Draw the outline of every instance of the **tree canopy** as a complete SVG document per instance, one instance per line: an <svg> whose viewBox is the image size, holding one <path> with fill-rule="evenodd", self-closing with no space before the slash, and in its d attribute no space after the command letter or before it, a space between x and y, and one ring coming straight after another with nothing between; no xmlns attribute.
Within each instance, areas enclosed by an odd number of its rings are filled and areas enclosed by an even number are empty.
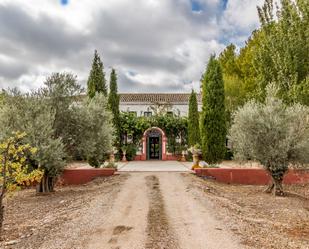
<svg viewBox="0 0 309 249"><path fill-rule="evenodd" d="M231 44L220 54L219 61L222 67L226 96L227 117L240 106L250 99L254 98L260 101L264 101L267 84L273 83L278 89L278 96L286 103L290 104L298 102L309 106L309 82L308 78L309 66L309 47L308 43L309 25L309 8L306 0L300 0L296 1L288 0L281 0L276 12L273 0L266 0L264 4L258 8L261 26L258 30L254 30L244 46L237 53L235 45Z"/></svg>

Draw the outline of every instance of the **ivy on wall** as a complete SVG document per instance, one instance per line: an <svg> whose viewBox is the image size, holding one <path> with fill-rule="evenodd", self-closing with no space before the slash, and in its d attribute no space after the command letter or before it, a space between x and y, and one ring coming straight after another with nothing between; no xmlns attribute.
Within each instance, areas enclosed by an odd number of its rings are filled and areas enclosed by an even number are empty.
<svg viewBox="0 0 309 249"><path fill-rule="evenodd" d="M188 123L186 117L182 117L166 115L157 115L150 117L138 117L132 113L122 112L120 115L120 129L122 136L122 144L128 143L128 137L136 147L141 146L141 141L143 134L148 128L155 127L161 128L165 133L167 137L167 148L168 152L175 153L179 153L186 147L187 143L187 129Z"/></svg>

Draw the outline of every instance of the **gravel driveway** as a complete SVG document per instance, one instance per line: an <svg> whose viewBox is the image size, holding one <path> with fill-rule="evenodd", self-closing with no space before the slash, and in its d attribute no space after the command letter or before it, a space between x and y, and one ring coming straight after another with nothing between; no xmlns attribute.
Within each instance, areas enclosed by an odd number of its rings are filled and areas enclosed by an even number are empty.
<svg viewBox="0 0 309 249"><path fill-rule="evenodd" d="M188 183L180 173L162 172L158 173L150 172L148 173L134 173L127 177L115 193L94 196L87 206L71 222L67 222L59 231L43 243L39 248L58 248L84 248L94 249L98 248L123 249L156 249L163 248L170 249L178 248L189 249L242 248L235 237L225 227L221 222L213 218L211 206L193 197L188 191Z"/></svg>
<svg viewBox="0 0 309 249"><path fill-rule="evenodd" d="M124 173L106 178L99 178L86 185L61 187L57 188L56 192L48 195L35 195L33 189L24 190L17 193L16 197L7 199L3 235L4 241L0 241L0 248L21 249L88 249L104 248L113 249L176 249L249 248L273 248L277 249L288 248L309 248L309 218L309 198L308 186L284 186L289 193L288 197L274 197L262 192L264 186L248 186L220 184L214 181L197 178L189 173L169 172L139 172L135 173Z"/></svg>
<svg viewBox="0 0 309 249"><path fill-rule="evenodd" d="M197 191L192 187L196 178L184 176L190 173L168 172L140 172L138 173L123 173L119 176L108 178L98 179L89 184L82 186L59 188L54 194L45 196L35 196L31 190L22 191L8 203L12 207L7 210L5 226L5 241L0 242L0 248L25 249L160 249L213 249L218 248L231 249L235 248L239 249L243 248L236 238L222 222L215 218L214 207L204 198L199 198L193 191ZM199 194L203 195L203 189L197 189Z"/></svg>

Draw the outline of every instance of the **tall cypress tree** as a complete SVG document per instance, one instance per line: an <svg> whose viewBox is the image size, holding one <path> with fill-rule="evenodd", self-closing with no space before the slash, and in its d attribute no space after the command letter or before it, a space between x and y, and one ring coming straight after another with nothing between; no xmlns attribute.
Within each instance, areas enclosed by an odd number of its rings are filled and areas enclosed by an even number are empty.
<svg viewBox="0 0 309 249"><path fill-rule="evenodd" d="M225 102L224 85L221 68L217 59L212 55L207 66L207 68L202 80L202 91L203 97L202 99L203 103L201 121L202 148L203 156L206 162L213 163L217 163L223 159L226 151L226 147L225 146L227 130L226 125L225 111L225 107L224 100Z"/></svg>
<svg viewBox="0 0 309 249"><path fill-rule="evenodd" d="M110 109L113 115L113 122L116 132L116 138L117 140L120 139L120 135L119 112L119 99L117 83L117 75L115 69L112 69L110 76L110 90L108 98L109 109Z"/></svg>
<svg viewBox="0 0 309 249"><path fill-rule="evenodd" d="M92 68L89 75L87 83L87 91L88 95L90 98L94 97L96 92L100 92L107 96L107 91L106 82L105 78L104 67L99 55L98 54L97 50L95 50L94 56L92 64Z"/></svg>
<svg viewBox="0 0 309 249"><path fill-rule="evenodd" d="M199 123L199 119L198 106L196 93L192 90L189 101L189 105L188 122L188 142L189 146L193 146L197 144L200 144L200 136Z"/></svg>

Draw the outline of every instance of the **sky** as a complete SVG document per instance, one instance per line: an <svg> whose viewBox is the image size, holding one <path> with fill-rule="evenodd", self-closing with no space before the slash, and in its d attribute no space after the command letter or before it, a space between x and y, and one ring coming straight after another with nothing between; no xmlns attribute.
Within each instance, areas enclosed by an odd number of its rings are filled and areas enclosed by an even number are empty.
<svg viewBox="0 0 309 249"><path fill-rule="evenodd" d="M0 88L11 88L16 87L25 92L37 89L43 85L46 78L53 72L68 72L76 75L79 82L85 87L91 66L94 50L98 50L105 67L106 78L108 83L111 68L115 68L118 75L118 86L120 92L190 92L192 88L198 91L201 77L211 54L219 54L228 44L233 43L238 47L243 46L246 40L259 25L256 6L263 4L263 0L103 0L0 0Z"/></svg>

